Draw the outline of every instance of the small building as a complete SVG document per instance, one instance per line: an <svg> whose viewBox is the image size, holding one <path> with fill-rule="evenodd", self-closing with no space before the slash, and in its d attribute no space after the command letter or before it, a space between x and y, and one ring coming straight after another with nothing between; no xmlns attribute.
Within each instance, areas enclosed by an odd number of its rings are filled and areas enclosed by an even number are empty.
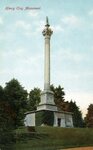
<svg viewBox="0 0 93 150"><path fill-rule="evenodd" d="M56 126L63 127L73 127L72 113L64 111L59 111L54 102L54 94L50 89L50 39L53 32L50 27L48 20L48 18L46 18L46 23L45 28L42 33L45 38L45 48L44 71L44 89L42 93L41 94L41 101L39 105L38 107L37 105L37 109L36 111L26 112L26 116L24 122L26 127L27 126L39 126L48 125L58 127Z"/></svg>
<svg viewBox="0 0 93 150"><path fill-rule="evenodd" d="M25 126L42 126L47 125L57 127L67 127L72 128L73 126L72 113L61 111L56 111L44 110L40 111L42 110L38 111L34 111L28 112L26 114L25 121L24 119Z"/></svg>

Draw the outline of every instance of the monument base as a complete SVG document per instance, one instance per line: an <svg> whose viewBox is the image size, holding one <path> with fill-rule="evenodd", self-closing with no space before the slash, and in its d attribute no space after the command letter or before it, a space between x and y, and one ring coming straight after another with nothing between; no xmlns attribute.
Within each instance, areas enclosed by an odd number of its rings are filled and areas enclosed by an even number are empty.
<svg viewBox="0 0 93 150"><path fill-rule="evenodd" d="M43 91L41 94L41 101L39 105L38 107L37 105L37 110L46 110L57 111L57 108L54 102L54 93L51 91Z"/></svg>

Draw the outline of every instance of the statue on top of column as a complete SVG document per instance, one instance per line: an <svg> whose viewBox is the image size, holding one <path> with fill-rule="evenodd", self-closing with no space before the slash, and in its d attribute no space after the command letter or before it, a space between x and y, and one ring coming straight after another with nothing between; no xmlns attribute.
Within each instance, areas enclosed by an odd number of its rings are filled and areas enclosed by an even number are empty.
<svg viewBox="0 0 93 150"><path fill-rule="evenodd" d="M44 37L45 36L48 36L46 35L51 36L53 32L51 29L52 28L48 28L51 26L49 24L48 17L46 17L46 23L45 28L42 33Z"/></svg>

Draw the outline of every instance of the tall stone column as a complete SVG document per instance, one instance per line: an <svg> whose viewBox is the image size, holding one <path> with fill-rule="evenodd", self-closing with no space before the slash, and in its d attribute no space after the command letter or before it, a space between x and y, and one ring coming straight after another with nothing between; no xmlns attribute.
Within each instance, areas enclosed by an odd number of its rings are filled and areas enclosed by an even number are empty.
<svg viewBox="0 0 93 150"><path fill-rule="evenodd" d="M55 107L54 98L54 94L50 89L50 39L53 32L49 27L50 26L48 20L48 16L46 19L46 23L45 28L42 33L45 38L45 42L44 45L45 43L44 56L44 90L41 94L41 101L38 107L37 106L37 110L49 110L54 111L52 110L56 111L57 109L56 105Z"/></svg>
<svg viewBox="0 0 93 150"><path fill-rule="evenodd" d="M49 27L50 26L48 20L48 16L46 19L46 23L45 28L42 33L45 38L45 50L44 54L45 52L44 66L44 89L45 91L49 91L50 89L50 39L53 32Z"/></svg>

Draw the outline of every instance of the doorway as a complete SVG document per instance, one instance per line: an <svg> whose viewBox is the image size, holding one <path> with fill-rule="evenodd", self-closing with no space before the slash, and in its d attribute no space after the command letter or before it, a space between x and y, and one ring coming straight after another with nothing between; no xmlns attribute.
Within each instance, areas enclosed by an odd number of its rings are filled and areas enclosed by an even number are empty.
<svg viewBox="0 0 93 150"><path fill-rule="evenodd" d="M57 119L58 125L59 128L61 125L61 118L59 118Z"/></svg>

